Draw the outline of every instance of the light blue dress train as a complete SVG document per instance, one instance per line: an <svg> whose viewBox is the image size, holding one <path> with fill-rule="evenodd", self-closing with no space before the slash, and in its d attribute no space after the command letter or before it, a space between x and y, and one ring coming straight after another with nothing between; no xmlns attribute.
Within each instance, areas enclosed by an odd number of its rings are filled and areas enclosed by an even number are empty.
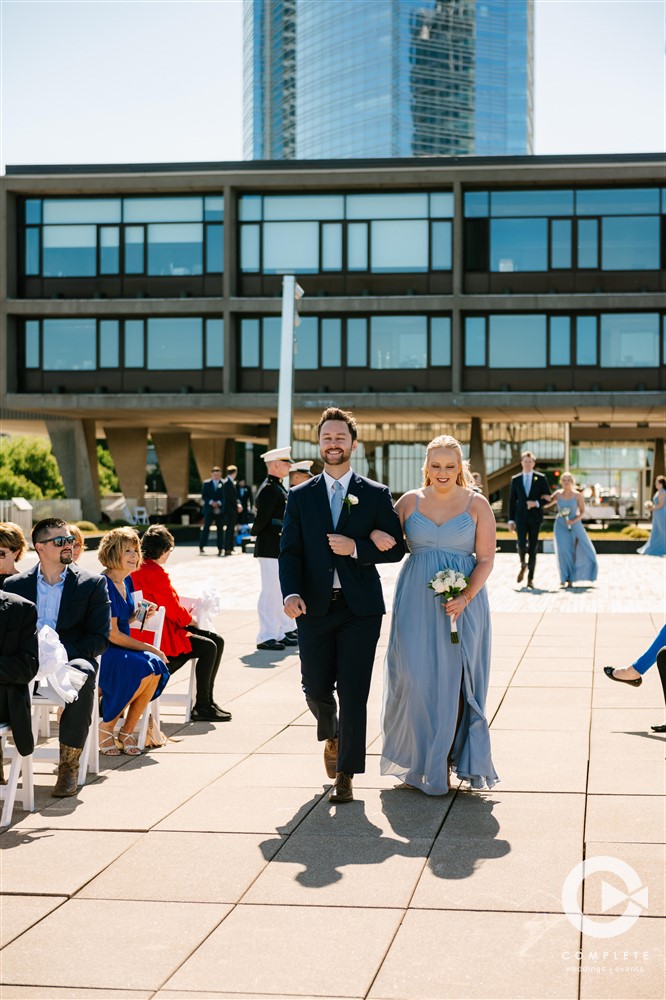
<svg viewBox="0 0 666 1000"><path fill-rule="evenodd" d="M383 750L380 773L393 775L432 796L448 792L448 761L459 778L468 780L473 788L492 787L498 779L491 759L490 734L484 711L490 672L491 626L487 592L483 586L458 619L459 644L451 644L449 619L438 596L426 586L438 570L452 567L469 577L475 566L475 523L468 509L476 493L472 495L466 511L438 526L418 510L418 505L404 524L411 554L402 567L396 586L391 627L384 671L384 697L382 713ZM462 710L460 722L456 731L461 692Z"/></svg>
<svg viewBox="0 0 666 1000"><path fill-rule="evenodd" d="M576 497L568 499L557 497L558 516L555 522L554 539L561 583L585 581L595 582L598 574L598 566L596 552L580 520L575 523L569 528L566 521L579 515Z"/></svg>
<svg viewBox="0 0 666 1000"><path fill-rule="evenodd" d="M660 508L653 511L652 524L650 536L646 544L637 550L639 554L645 554L655 556L661 556L666 555L666 504ZM658 502L664 491L660 490L654 496L654 503Z"/></svg>

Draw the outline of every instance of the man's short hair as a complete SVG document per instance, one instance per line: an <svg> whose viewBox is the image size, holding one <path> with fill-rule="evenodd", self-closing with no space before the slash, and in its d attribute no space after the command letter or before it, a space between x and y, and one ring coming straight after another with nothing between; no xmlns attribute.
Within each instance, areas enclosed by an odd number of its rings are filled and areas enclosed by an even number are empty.
<svg viewBox="0 0 666 1000"><path fill-rule="evenodd" d="M530 451L524 451L521 455L521 460L525 458L529 458L535 461L536 463L536 458L534 454Z"/></svg>
<svg viewBox="0 0 666 1000"><path fill-rule="evenodd" d="M227 475L232 474L234 474L238 472L238 468L234 465L229 465L226 467L226 471Z"/></svg>
<svg viewBox="0 0 666 1000"><path fill-rule="evenodd" d="M154 524L149 527L143 534L141 538L141 548L144 559L155 560L161 556L164 552L168 551L174 547L174 537L164 525Z"/></svg>
<svg viewBox="0 0 666 1000"><path fill-rule="evenodd" d="M356 422L351 412L343 410L334 406L324 409L317 427L317 440L319 440L323 424L328 421L341 421L347 424L353 441L357 440L358 435Z"/></svg>
<svg viewBox="0 0 666 1000"><path fill-rule="evenodd" d="M222 472L221 467L216 465L212 467L211 472Z"/></svg>
<svg viewBox="0 0 666 1000"><path fill-rule="evenodd" d="M67 522L59 518L49 517L51 518L43 518L34 525L31 535L33 544L43 541L46 533L54 529L67 529L65 533L69 534L69 526Z"/></svg>

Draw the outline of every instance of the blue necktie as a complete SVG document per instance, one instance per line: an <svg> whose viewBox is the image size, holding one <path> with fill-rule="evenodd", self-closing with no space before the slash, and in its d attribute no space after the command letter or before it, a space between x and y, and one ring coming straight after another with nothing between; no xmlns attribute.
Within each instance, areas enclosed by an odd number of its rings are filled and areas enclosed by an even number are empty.
<svg viewBox="0 0 666 1000"><path fill-rule="evenodd" d="M339 481L335 481L332 488L331 507L331 511L334 528L336 527L342 510L343 500L343 489L342 485Z"/></svg>

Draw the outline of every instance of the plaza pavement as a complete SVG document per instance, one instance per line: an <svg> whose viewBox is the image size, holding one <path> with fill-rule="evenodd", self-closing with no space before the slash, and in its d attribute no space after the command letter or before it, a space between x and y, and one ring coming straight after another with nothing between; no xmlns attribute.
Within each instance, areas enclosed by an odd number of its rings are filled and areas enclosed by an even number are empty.
<svg viewBox="0 0 666 1000"><path fill-rule="evenodd" d="M499 555L489 585L494 631L488 714L499 785L485 793L456 789L440 799L398 789L379 773L382 670L389 618L383 629L369 705L368 769L355 779L355 802L335 808L329 804L322 755L299 686L298 656L255 650L258 566L250 556L199 557L195 549L178 549L168 566L178 590L191 595L212 584L222 595L217 627L228 641L215 697L234 713L231 724L183 723L165 716L172 743L141 758L101 758L102 770L74 799L53 800L51 766L38 765L35 813L15 811L13 825L1 837L1 1000L66 998L194 1000L245 998L367 998L371 1000L443 1000L447 998L661 998L664 994L664 736L652 734L649 725L664 722L664 703L655 667L639 689L610 683L602 674L603 664L627 665L647 647L664 621L664 560L630 555L601 556L597 586L559 591L554 556L540 555L533 593L515 584L516 556ZM587 877L582 905L591 922L583 936L564 915L561 898L565 877L584 857L609 856L632 867L650 895L646 906L626 903L623 880L611 872ZM630 904L641 915L614 937L599 937ZM397 568L381 569L389 599ZM97 569L95 553L87 553L84 564Z"/></svg>

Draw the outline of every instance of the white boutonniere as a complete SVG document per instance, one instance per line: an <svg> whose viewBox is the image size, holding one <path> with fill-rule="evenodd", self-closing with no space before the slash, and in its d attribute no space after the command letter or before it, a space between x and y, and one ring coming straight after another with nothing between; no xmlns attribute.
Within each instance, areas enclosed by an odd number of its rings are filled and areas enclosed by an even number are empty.
<svg viewBox="0 0 666 1000"><path fill-rule="evenodd" d="M359 498L355 495L349 494L344 498L344 502L348 509L348 511L351 511L351 508L359 503Z"/></svg>

